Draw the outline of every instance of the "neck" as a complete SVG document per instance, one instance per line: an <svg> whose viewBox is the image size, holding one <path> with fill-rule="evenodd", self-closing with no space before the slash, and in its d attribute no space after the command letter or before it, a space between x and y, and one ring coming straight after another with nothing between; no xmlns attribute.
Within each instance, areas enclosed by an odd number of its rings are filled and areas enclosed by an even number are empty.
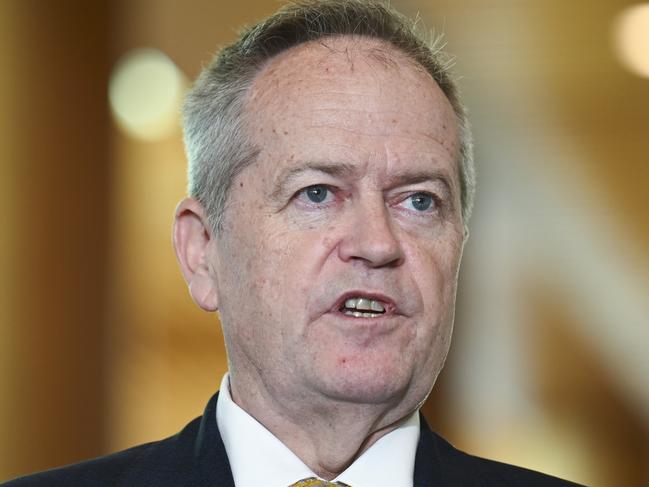
<svg viewBox="0 0 649 487"><path fill-rule="evenodd" d="M329 399L313 402L302 399L298 404L294 401L278 399L265 388L252 387L238 375L234 381L231 376L230 391L234 402L263 425L294 453L315 473L323 479L330 480L342 473L350 464L379 439L395 429L412 413L411 409L403 412L394 404L361 404Z"/></svg>

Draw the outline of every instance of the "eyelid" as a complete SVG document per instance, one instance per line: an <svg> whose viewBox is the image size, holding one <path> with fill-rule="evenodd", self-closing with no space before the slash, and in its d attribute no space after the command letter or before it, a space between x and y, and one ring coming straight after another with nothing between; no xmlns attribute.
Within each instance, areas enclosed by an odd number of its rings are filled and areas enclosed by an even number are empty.
<svg viewBox="0 0 649 487"><path fill-rule="evenodd" d="M409 189L405 190L402 190L388 199L396 201L402 201L406 199L415 195L420 194L427 195L432 197L436 200L441 200L444 198L438 194L438 192L428 189Z"/></svg>
<svg viewBox="0 0 649 487"><path fill-rule="evenodd" d="M320 187L325 188L330 191L334 192L336 191L336 187L329 184L323 183L318 183L314 184L310 184L306 186L302 187L295 192L295 195L304 194L307 190Z"/></svg>

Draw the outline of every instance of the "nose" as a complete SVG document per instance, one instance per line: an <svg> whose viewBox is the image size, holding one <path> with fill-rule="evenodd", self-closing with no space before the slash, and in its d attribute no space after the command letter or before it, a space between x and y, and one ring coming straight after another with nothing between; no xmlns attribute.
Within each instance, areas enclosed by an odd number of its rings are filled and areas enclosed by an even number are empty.
<svg viewBox="0 0 649 487"><path fill-rule="evenodd" d="M374 268L399 265L403 260L404 254L401 244L394 231L389 213L382 200L380 204L371 206L360 207L354 210L345 234L339 245L339 257L344 261L362 261L367 265Z"/></svg>

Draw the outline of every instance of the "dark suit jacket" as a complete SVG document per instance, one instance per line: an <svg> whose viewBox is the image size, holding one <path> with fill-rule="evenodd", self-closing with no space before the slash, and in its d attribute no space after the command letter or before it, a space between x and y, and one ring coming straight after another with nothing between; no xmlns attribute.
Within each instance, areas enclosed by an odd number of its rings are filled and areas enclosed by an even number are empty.
<svg viewBox="0 0 649 487"><path fill-rule="evenodd" d="M196 418L175 436L163 440L142 445L107 456L13 480L1 487L55 487L60 486L111 487L235 487L226 453L216 422L216 407L217 393L209 401L202 417ZM575 484L521 468L468 455L456 449L439 436L431 431L422 416L420 438L415 460L414 487L463 486L527 486L570 486Z"/></svg>

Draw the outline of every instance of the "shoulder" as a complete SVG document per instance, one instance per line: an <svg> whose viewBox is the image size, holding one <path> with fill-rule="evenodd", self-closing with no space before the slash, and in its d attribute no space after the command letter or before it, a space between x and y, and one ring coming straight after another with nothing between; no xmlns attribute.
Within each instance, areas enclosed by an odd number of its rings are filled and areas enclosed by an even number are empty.
<svg viewBox="0 0 649 487"><path fill-rule="evenodd" d="M176 478L179 485L183 474L191 469L191 463L193 440L189 441L192 431L197 429L198 418L192 422L179 434L166 439L141 445L105 456L19 478L2 485L2 487L24 487L81 485L85 487L131 486L142 485L142 481L155 486L158 479L164 485Z"/></svg>
<svg viewBox="0 0 649 487"><path fill-rule="evenodd" d="M209 402L204 415L195 419L176 435L162 440L141 445L119 452L79 463L18 478L0 485L4 487L76 486L91 487L131 487L147 485L166 486L202 485L203 478L221 478L228 473L221 464L228 464L224 451L219 450L220 440L215 415L216 394ZM196 468L206 455L212 459L210 470L206 473Z"/></svg>
<svg viewBox="0 0 649 487"><path fill-rule="evenodd" d="M62 467L18 478L2 484L2 487L25 487L48 486L83 485L88 487L116 485L120 485L120 479L129 469L131 465L136 464L138 459L150 448L155 448L156 443L150 443L109 455Z"/></svg>
<svg viewBox="0 0 649 487"><path fill-rule="evenodd" d="M440 439L446 445L441 448L444 454L448 468L447 475L452 479L462 479L468 476L481 481L479 485L504 487L507 486L527 486L531 487L552 486L576 486L577 484L533 470L471 455L456 449L444 440Z"/></svg>
<svg viewBox="0 0 649 487"><path fill-rule="evenodd" d="M423 473L428 469L429 473L426 477L438 478L441 485L457 486L504 487L514 487L522 486L529 487L578 486L578 484L539 472L508 464L471 455L457 449L444 439L427 428L422 427L419 449L417 453L416 469Z"/></svg>

